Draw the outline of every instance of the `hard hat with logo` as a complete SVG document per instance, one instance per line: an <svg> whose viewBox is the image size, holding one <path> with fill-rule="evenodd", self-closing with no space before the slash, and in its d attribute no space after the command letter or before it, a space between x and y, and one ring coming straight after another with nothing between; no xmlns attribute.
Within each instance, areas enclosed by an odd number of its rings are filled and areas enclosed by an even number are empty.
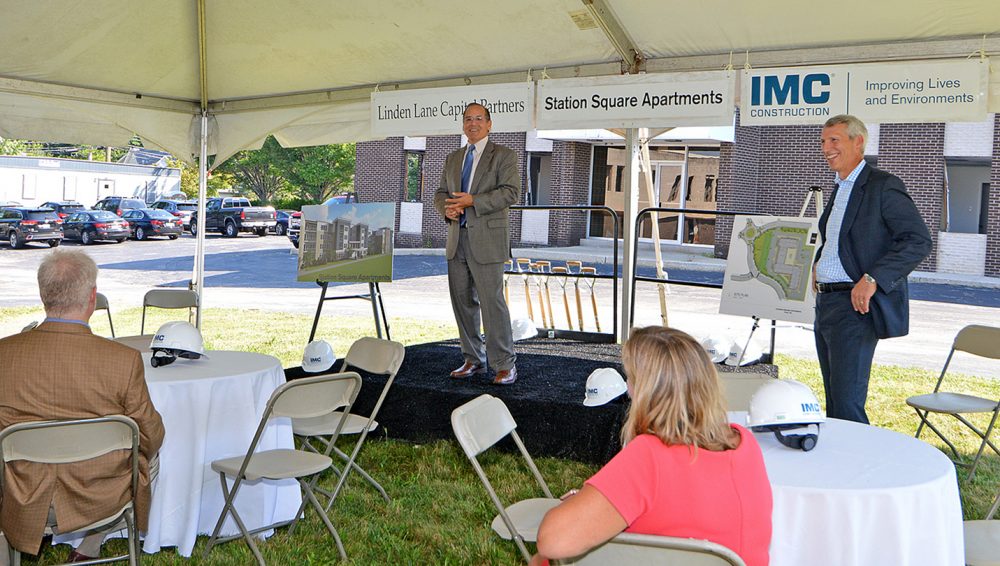
<svg viewBox="0 0 1000 566"><path fill-rule="evenodd" d="M781 443L792 448L808 451L815 447L819 433L819 424L825 422L825 417L815 395L809 387L798 381L777 379L759 388L752 398L747 418L747 424L756 432L764 432L771 431Z"/></svg>
<svg viewBox="0 0 1000 566"><path fill-rule="evenodd" d="M751 340L745 347L737 342L733 342L728 355L725 359L725 365L730 366L745 366L759 361L763 355L763 348L757 343Z"/></svg>
<svg viewBox="0 0 1000 566"><path fill-rule="evenodd" d="M309 343L304 350L302 361L302 369L307 372L315 373L329 370L334 365L337 360L336 356L330 344L323 340L316 340Z"/></svg>
<svg viewBox="0 0 1000 566"><path fill-rule="evenodd" d="M512 320L511 324L512 328L512 334L513 340L517 341L536 337L538 335L538 331L534 323L531 319L522 318Z"/></svg>
<svg viewBox="0 0 1000 566"><path fill-rule="evenodd" d="M627 387L625 382L621 375L614 368L599 368L591 373L586 382L585 398L583 402L585 406L591 407L603 405L611 401L627 391Z"/></svg>
<svg viewBox="0 0 1000 566"><path fill-rule="evenodd" d="M706 350L713 363L720 363L725 361L729 355L733 345L733 341L728 336L722 335L717 335L713 334L703 339L701 342L702 347Z"/></svg>
<svg viewBox="0 0 1000 566"><path fill-rule="evenodd" d="M209 358L205 353L202 336L197 328L187 322L181 321L173 321L164 324L158 329L151 342L150 347L153 353L150 364L154 367L167 365L175 361L178 357L190 359Z"/></svg>

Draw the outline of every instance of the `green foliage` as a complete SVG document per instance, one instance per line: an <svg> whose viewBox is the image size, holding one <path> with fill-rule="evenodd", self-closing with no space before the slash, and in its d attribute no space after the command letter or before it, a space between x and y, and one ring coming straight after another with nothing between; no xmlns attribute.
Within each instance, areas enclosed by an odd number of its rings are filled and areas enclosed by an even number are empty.
<svg viewBox="0 0 1000 566"><path fill-rule="evenodd" d="M27 143L21 140L8 139L0 137L0 155L18 155L26 153L27 149Z"/></svg>
<svg viewBox="0 0 1000 566"><path fill-rule="evenodd" d="M416 201L420 200L423 186L422 163L423 157L421 153L410 152L406 154L407 177L406 182L406 191L403 199L408 202Z"/></svg>
<svg viewBox="0 0 1000 566"><path fill-rule="evenodd" d="M167 164L171 167L179 168L181 171L181 190L185 195L191 199L197 199L199 187L199 172L197 166L192 167L185 162L175 158L169 158ZM220 190L228 190L232 188L235 182L232 174L227 172L210 172L207 181L207 188L206 193L208 197L213 197L218 195Z"/></svg>
<svg viewBox="0 0 1000 566"><path fill-rule="evenodd" d="M353 189L353 184L355 161L355 143L295 148L284 148L283 158L278 165L284 177L292 187L292 193L306 201L318 204L337 194Z"/></svg>
<svg viewBox="0 0 1000 566"><path fill-rule="evenodd" d="M253 195L258 204L274 204L276 199L281 195L287 193L287 183L278 164L285 160L284 154L286 150L280 146L273 136L268 136L261 149L240 151L217 168L216 172L232 175L234 183L244 194Z"/></svg>

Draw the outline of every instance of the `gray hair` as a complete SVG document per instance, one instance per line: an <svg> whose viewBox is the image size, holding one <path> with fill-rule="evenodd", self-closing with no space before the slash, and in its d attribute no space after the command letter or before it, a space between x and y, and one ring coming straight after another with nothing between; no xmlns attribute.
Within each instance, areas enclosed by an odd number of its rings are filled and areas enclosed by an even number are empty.
<svg viewBox="0 0 1000 566"><path fill-rule="evenodd" d="M85 252L68 250L54 250L42 260L37 273L39 293L47 314L58 315L86 308L92 292L96 287L98 269L94 261Z"/></svg>
<svg viewBox="0 0 1000 566"><path fill-rule="evenodd" d="M824 128L826 128L841 124L845 124L847 128L847 132L850 139L854 139L860 135L863 139L866 146L868 139L868 131L864 123L859 119L853 115L841 114L829 118L824 124Z"/></svg>

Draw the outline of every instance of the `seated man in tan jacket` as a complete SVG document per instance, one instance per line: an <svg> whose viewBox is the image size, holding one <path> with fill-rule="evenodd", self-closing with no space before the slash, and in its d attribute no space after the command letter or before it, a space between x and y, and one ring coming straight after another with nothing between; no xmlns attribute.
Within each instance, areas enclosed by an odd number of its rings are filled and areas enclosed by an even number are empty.
<svg viewBox="0 0 1000 566"><path fill-rule="evenodd" d="M95 309L97 266L84 252L54 250L43 259L38 270L38 284L47 317L37 328L0 340L0 429L19 422L87 418L120 414L132 418L140 428L139 489L135 512L140 531L146 528L150 499L149 460L156 456L164 436L163 424L150 399L144 376L143 362L138 351L92 334L88 322ZM25 553L38 554L47 517L54 516L58 532L71 532L118 512L128 498L131 484L128 455L118 451L84 462L56 466L27 462L13 462L5 468L5 487L0 504L0 527L8 543ZM71 553L71 562L99 554L104 533L91 533L78 550ZM0 544L0 562L8 559L6 544Z"/></svg>

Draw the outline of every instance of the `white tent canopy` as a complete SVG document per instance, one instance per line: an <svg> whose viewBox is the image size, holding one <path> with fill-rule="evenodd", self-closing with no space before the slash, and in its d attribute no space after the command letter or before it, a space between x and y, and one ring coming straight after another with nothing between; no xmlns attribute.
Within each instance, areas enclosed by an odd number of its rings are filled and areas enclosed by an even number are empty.
<svg viewBox="0 0 1000 566"><path fill-rule="evenodd" d="M363 2L344 0L170 0L152 3L129 0L3 0L0 33L0 137L123 146L137 133L147 146L160 148L189 161L200 155L215 155L215 165L240 150L258 148L271 133L285 146L313 145L370 139L369 98L372 90L524 81L529 78L616 75L627 70L653 72L717 70L729 65L759 67L964 57L1000 51L1000 4L995 0L843 0L837 4L789 3L780 0L675 2L648 0L503 0L498 2L387 0ZM204 229L202 225L195 263L196 286L202 289ZM1000 72L993 72L990 110L1000 109ZM628 272L632 219L626 218L624 270ZM636 152L636 137L633 131L628 144ZM629 173L634 188L638 173Z"/></svg>

